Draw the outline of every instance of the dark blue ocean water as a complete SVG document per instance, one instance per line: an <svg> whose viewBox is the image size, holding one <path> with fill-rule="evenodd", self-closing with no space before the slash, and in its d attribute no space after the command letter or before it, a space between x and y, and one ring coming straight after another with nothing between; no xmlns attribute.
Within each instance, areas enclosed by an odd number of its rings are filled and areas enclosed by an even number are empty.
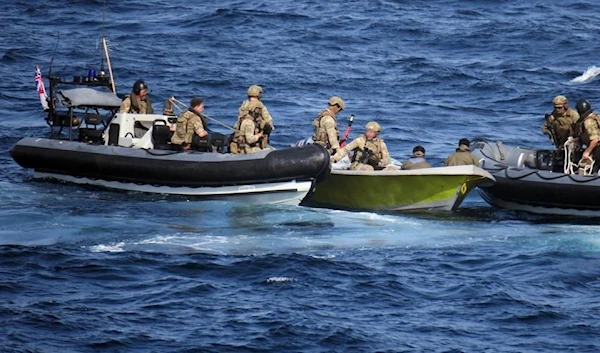
<svg viewBox="0 0 600 353"><path fill-rule="evenodd" d="M511 144L551 148L539 127L554 95L565 94L573 101L583 97L600 106L599 70L600 4L593 1L286 1L219 1L199 3L178 0L108 1L97 0L53 2L12 0L0 3L0 352L18 352L594 352L600 351L600 232L597 220L539 217L491 208L473 192L458 213L382 215L289 207L243 205L109 191L30 181L31 174L14 163L7 152L21 136L43 136L47 131L32 77L37 64L47 76L50 59L54 54L53 72L66 78L99 66L101 33L108 37L118 92L126 93L137 78L146 79L158 109L170 94L186 102L195 94L206 98L206 113L231 125L249 84L261 84L265 90L264 100L275 119L274 145L283 146L311 134L311 122L331 94L341 95L348 105L341 118L356 114L354 135L368 120L378 120L394 158L404 159L415 144L422 144L435 164L447 156L460 138L481 136Z"/></svg>

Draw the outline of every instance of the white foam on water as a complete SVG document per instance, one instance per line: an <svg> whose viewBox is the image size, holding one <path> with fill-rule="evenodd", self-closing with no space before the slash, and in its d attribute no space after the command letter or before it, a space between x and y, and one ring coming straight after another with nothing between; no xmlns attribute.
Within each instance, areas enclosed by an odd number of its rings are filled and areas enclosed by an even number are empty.
<svg viewBox="0 0 600 353"><path fill-rule="evenodd" d="M89 248L91 252L100 253L106 252L115 253L124 252L125 242L117 242L119 243L109 244L102 244L91 246Z"/></svg>
<svg viewBox="0 0 600 353"><path fill-rule="evenodd" d="M587 68L587 69L583 74L577 77L573 78L570 82L575 83L586 83L594 79L599 75L600 75L600 67L592 66L591 66Z"/></svg>
<svg viewBox="0 0 600 353"><path fill-rule="evenodd" d="M271 284L276 283L295 282L298 280L292 277L271 277L266 280L266 283Z"/></svg>

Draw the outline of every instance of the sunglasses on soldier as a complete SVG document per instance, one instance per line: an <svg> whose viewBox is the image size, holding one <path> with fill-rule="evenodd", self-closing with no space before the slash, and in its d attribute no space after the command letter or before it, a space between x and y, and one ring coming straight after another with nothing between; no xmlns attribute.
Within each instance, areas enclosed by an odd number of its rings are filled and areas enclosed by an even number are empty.
<svg viewBox="0 0 600 353"><path fill-rule="evenodd" d="M554 106L554 109L558 109L556 110L560 109L564 109L566 107L564 106Z"/></svg>

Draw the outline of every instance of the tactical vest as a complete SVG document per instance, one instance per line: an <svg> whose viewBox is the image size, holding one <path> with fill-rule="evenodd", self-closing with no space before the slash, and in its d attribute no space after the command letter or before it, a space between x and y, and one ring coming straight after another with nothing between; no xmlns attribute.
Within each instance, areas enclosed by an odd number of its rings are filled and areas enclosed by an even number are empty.
<svg viewBox="0 0 600 353"><path fill-rule="evenodd" d="M201 119L203 117L191 109L190 109L177 119L176 130L174 134L174 139L171 139L176 141L176 144L187 143L191 143L193 138L194 128L192 122L193 116L195 115L200 117L203 127L206 131L205 119ZM189 132L190 128L192 130L190 134Z"/></svg>
<svg viewBox="0 0 600 353"><path fill-rule="evenodd" d="M551 127L554 131L557 146L563 146L563 145L571 134L572 122L572 118L571 114L569 110L567 110L564 115L559 117L553 116L554 118L552 122L550 123Z"/></svg>
<svg viewBox="0 0 600 353"><path fill-rule="evenodd" d="M238 119L234 125L234 131L230 145L230 152L235 154L240 153L249 153L248 151L253 147L260 146L265 149L266 139L261 139L253 144L247 143L245 136L240 130L243 119L250 119L254 124L254 135L264 131L265 125L266 123L262 117L262 107L259 105L253 108L249 107L252 101L244 101L240 109Z"/></svg>
<svg viewBox="0 0 600 353"><path fill-rule="evenodd" d="M129 98L131 103L130 106L128 113L141 113L140 102L135 94L130 94L125 96L123 100ZM153 114L154 112L150 99L147 95L145 101L146 106L146 110L145 114Z"/></svg>
<svg viewBox="0 0 600 353"><path fill-rule="evenodd" d="M352 160L353 164L357 163L368 164L372 166L376 169L379 167L379 163L383 158L381 143L382 140L377 137L369 141L364 135L360 136L365 139L365 144L364 148L355 148Z"/></svg>
<svg viewBox="0 0 600 353"><path fill-rule="evenodd" d="M587 146L590 142L590 137L585 128L584 122L589 119L591 119L595 121L598 126L599 130L600 128L600 117L594 112L592 112L584 118L580 118L576 125L576 134L578 138L580 138L581 142Z"/></svg>
<svg viewBox="0 0 600 353"><path fill-rule="evenodd" d="M339 132L337 128L337 124L336 115L327 109L317 115L313 122L313 127L314 125L315 131L313 137L313 143L323 146L328 149L331 149L331 143L330 143L326 129L322 126L321 122L323 117L328 116L332 117L336 125L335 129L336 131L336 137L339 141Z"/></svg>

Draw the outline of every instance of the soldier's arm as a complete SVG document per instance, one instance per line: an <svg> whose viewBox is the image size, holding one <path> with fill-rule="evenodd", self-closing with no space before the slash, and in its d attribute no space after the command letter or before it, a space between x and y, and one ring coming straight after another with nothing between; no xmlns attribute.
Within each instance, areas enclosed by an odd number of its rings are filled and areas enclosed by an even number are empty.
<svg viewBox="0 0 600 353"><path fill-rule="evenodd" d="M131 107L131 99L128 97L123 100L119 110L120 113L128 113Z"/></svg>
<svg viewBox="0 0 600 353"><path fill-rule="evenodd" d="M323 127L324 127L328 137L329 143L330 144L332 149L334 150L338 150L340 148L336 129L335 128L335 122L332 117L326 116L327 117L323 117L323 122L322 120Z"/></svg>
<svg viewBox="0 0 600 353"><path fill-rule="evenodd" d="M202 122L200 118L199 118L195 121L194 126L194 130L196 134L200 137L203 137L207 135L208 134L206 130L204 128Z"/></svg>
<svg viewBox="0 0 600 353"><path fill-rule="evenodd" d="M548 135L549 133L548 127L548 123L547 120L545 120L542 125L541 129L542 133Z"/></svg>
<svg viewBox="0 0 600 353"><path fill-rule="evenodd" d="M381 141L382 157L380 163L379 162L380 167L384 167L391 163L391 158L389 154L389 152L385 143L386 142Z"/></svg>
<svg viewBox="0 0 600 353"><path fill-rule="evenodd" d="M273 130L274 130L274 128L273 119L268 110L266 106L263 103L262 113L262 117L264 121L270 125Z"/></svg>
<svg viewBox="0 0 600 353"><path fill-rule="evenodd" d="M332 161L335 162L339 161L351 151L362 146L364 147L364 143L361 138L362 137L358 137L343 148L339 150L338 151L332 158Z"/></svg>

